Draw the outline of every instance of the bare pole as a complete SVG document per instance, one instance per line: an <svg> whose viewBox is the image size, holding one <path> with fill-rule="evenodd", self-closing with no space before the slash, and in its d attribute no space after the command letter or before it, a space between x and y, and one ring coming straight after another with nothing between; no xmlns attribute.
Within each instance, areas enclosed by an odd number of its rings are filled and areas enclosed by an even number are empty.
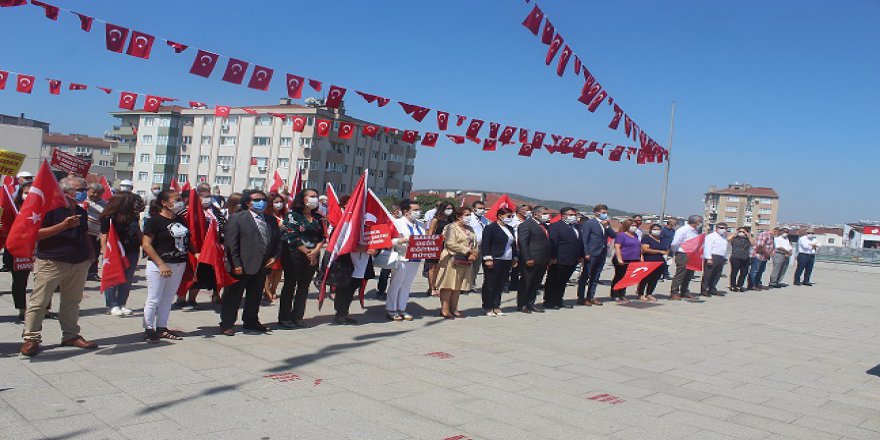
<svg viewBox="0 0 880 440"><path fill-rule="evenodd" d="M660 221L664 222L665 220L667 197L669 177L671 154L673 142L673 138L675 118L675 101L672 101L670 128L667 147L667 159L665 163L665 171L663 189Z"/></svg>

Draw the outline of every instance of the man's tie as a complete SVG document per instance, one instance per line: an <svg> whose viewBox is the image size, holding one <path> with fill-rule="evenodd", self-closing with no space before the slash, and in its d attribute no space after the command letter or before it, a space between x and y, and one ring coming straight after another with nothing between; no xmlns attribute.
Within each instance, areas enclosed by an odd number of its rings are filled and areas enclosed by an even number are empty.
<svg viewBox="0 0 880 440"><path fill-rule="evenodd" d="M268 244L268 230L267 225L265 221L261 215L257 215L255 218L258 229L261 237L262 243L264 250Z"/></svg>

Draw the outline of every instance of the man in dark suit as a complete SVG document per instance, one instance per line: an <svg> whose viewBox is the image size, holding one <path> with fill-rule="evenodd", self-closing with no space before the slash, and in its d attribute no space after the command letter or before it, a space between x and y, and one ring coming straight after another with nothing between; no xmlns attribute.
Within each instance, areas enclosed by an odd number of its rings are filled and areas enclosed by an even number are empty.
<svg viewBox="0 0 880 440"><path fill-rule="evenodd" d="M550 217L545 207L537 206L533 209L533 217L526 220L517 227L519 254L519 260L522 267L522 276L517 295L517 307L521 312L528 313L537 312L542 313L544 310L535 306L537 291L546 271L547 267L551 262L551 247L548 228Z"/></svg>
<svg viewBox="0 0 880 440"><path fill-rule="evenodd" d="M608 215L608 209L606 205L600 204L594 206L594 218L582 223L580 236L583 244L584 254L583 268L578 281L578 296L577 305L593 305L602 306L601 302L595 299L595 293L608 252L608 240L617 236L611 227Z"/></svg>
<svg viewBox="0 0 880 440"><path fill-rule="evenodd" d="M567 283L578 264L583 261L584 250L580 237L577 212L574 208L566 207L560 211L561 220L549 225L549 234L551 245L551 255L555 263L549 266L544 292L544 309L574 308L569 304L565 304L563 300Z"/></svg>
<svg viewBox="0 0 880 440"><path fill-rule="evenodd" d="M280 232L276 218L264 213L268 202L265 193L259 190L244 193L242 201L243 209L230 217L227 222L225 233L225 244L232 275L239 280L225 290L222 297L221 321L220 325L222 334L232 337L235 333L233 326L237 319L239 305L244 293L245 303L242 318L245 330L252 330L265 333L270 330L259 322L258 313L266 276L266 268L272 265L280 253Z"/></svg>

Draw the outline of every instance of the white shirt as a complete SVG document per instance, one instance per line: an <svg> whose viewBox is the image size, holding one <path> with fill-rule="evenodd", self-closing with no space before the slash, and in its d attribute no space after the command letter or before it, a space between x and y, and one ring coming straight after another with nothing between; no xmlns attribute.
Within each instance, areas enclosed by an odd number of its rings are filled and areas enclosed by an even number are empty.
<svg viewBox="0 0 880 440"><path fill-rule="evenodd" d="M350 257L352 261L354 269L352 273L351 277L357 279L363 279L364 277L367 266L370 256L367 252L351 252Z"/></svg>
<svg viewBox="0 0 880 440"><path fill-rule="evenodd" d="M803 254L812 255L817 253L817 249L821 245L815 237L811 238L808 236L803 236L798 239L798 253Z"/></svg>
<svg viewBox="0 0 880 440"><path fill-rule="evenodd" d="M639 228L637 227L636 231L636 235L640 242L642 240L644 232Z"/></svg>
<svg viewBox="0 0 880 440"><path fill-rule="evenodd" d="M713 232L707 235L704 242L703 254L703 258L708 260L712 259L713 255L721 256L726 258L728 247L728 242L725 237L721 236L718 232Z"/></svg>
<svg viewBox="0 0 880 440"><path fill-rule="evenodd" d="M697 236L698 234L695 228L688 224L686 224L675 231L674 237L671 245L671 249L673 252L677 252L682 243L688 240Z"/></svg>
<svg viewBox="0 0 880 440"><path fill-rule="evenodd" d="M468 221L469 224L474 231L476 236L476 242L478 245L481 243L483 231L490 221L483 216L477 216L476 214L472 214Z"/></svg>
<svg viewBox="0 0 880 440"><path fill-rule="evenodd" d="M433 208L425 212L424 217L424 223L426 224L430 224L432 219L433 219L436 214L437 210L436 208Z"/></svg>
<svg viewBox="0 0 880 440"><path fill-rule="evenodd" d="M499 260L513 260L513 245L515 241L514 237L506 227L501 227L502 230L508 238L505 248L504 252L500 258L499 256Z"/></svg>
<svg viewBox="0 0 880 440"><path fill-rule="evenodd" d="M788 238L780 236L774 237L774 245L775 249L782 249L790 253L794 250Z"/></svg>
<svg viewBox="0 0 880 440"><path fill-rule="evenodd" d="M399 234L406 238L408 238L413 235L422 235L426 234L426 227L417 220L412 224L407 217L402 217L393 220L395 227ZM396 238L392 240L396 247L395 249L401 254L401 259L407 253L408 244L398 245L398 241Z"/></svg>

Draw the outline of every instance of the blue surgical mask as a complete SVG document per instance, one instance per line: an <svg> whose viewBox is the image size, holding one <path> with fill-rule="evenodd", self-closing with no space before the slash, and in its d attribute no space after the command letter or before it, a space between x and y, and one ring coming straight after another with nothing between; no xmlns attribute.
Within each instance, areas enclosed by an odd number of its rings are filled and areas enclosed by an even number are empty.
<svg viewBox="0 0 880 440"><path fill-rule="evenodd" d="M266 208L266 202L265 200L261 200L259 201L253 201L251 204L253 210L260 213L264 212Z"/></svg>
<svg viewBox="0 0 880 440"><path fill-rule="evenodd" d="M83 190L84 191L77 191L75 194L75 200L80 203L85 202L87 199L87 191Z"/></svg>
<svg viewBox="0 0 880 440"><path fill-rule="evenodd" d="M599 215L599 219L602 220L606 220L608 219L608 215L607 213L603 213Z"/></svg>

